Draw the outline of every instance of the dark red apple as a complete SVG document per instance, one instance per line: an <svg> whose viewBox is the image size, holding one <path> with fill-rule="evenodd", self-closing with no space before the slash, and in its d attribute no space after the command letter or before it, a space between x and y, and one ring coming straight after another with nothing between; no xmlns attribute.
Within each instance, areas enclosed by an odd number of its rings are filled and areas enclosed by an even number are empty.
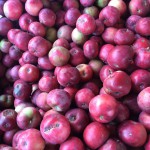
<svg viewBox="0 0 150 150"><path fill-rule="evenodd" d="M102 94L98 95L92 98L89 104L89 111L92 117L97 121L103 123L108 123L113 120L117 116L118 110L118 105L117 101L113 96L106 94Z"/></svg>
<svg viewBox="0 0 150 150"><path fill-rule="evenodd" d="M89 104L91 100L95 95L90 89L86 88L81 88L80 91L79 89L75 95L75 102L78 107L84 109L88 109L89 108Z"/></svg>
<svg viewBox="0 0 150 150"><path fill-rule="evenodd" d="M34 128L30 129L28 129L21 132L18 139L18 149L22 150L25 149L30 149L34 150L38 148L38 149L43 150L44 150L45 144L45 142L41 135L40 131ZM35 143L37 144L32 144Z"/></svg>
<svg viewBox="0 0 150 150"><path fill-rule="evenodd" d="M55 25L56 17L55 13L50 9L48 8L43 8L39 13L39 21L44 25L47 27L53 27Z"/></svg>
<svg viewBox="0 0 150 150"><path fill-rule="evenodd" d="M146 141L147 137L147 133L145 128L141 123L130 120L128 120L124 122L119 126L118 133L121 140L128 145L134 147L139 147L144 145Z"/></svg>
<svg viewBox="0 0 150 150"><path fill-rule="evenodd" d="M18 72L20 79L24 80L26 82L34 82L38 80L39 79L40 71L39 73L39 68L34 65L30 64L26 64L22 66L21 66Z"/></svg>
<svg viewBox="0 0 150 150"><path fill-rule="evenodd" d="M60 144L64 142L69 136L71 131L71 128L68 120L62 115L58 113L53 113L51 114L50 114L44 117L40 125L40 131L42 135L42 136L45 140L51 144Z"/></svg>
<svg viewBox="0 0 150 150"><path fill-rule="evenodd" d="M17 114L14 109L6 109L1 112L0 113L0 130L5 131L9 131L17 127L16 119L17 115Z"/></svg>
<svg viewBox="0 0 150 150"><path fill-rule="evenodd" d="M123 71L116 71L114 72L105 79L103 83L103 87L106 93L107 93L115 97L116 98L120 98L128 94L129 94L129 93L131 89L131 80L129 75Z"/></svg>
<svg viewBox="0 0 150 150"><path fill-rule="evenodd" d="M84 150L85 149L84 146L83 142L81 141L82 140L77 137L73 137L75 136L71 137L61 144L59 150L71 150L75 149L80 150Z"/></svg>
<svg viewBox="0 0 150 150"><path fill-rule="evenodd" d="M116 7L112 6L107 6L105 7L101 10L99 14L99 18L104 24L105 25L108 27L113 26L119 22L120 18L120 13L118 9Z"/></svg>
<svg viewBox="0 0 150 150"><path fill-rule="evenodd" d="M54 89L50 91L47 96L47 100L46 100L48 105L56 111L60 112L64 112L68 110L70 108L71 102L71 98L69 94L69 93L62 89Z"/></svg>
<svg viewBox="0 0 150 150"><path fill-rule="evenodd" d="M89 121L89 117L87 113L83 109L79 108L72 108L74 109L69 109L65 114L65 116L68 120L70 124L72 132L75 134L79 134L82 133L86 126L88 125Z"/></svg>
<svg viewBox="0 0 150 150"><path fill-rule="evenodd" d="M95 30L96 28L96 24L95 20L91 15L87 14L83 14L80 16L79 17L76 22L76 28L82 33L86 35L92 34Z"/></svg>
<svg viewBox="0 0 150 150"><path fill-rule="evenodd" d="M96 149L103 145L108 138L109 136L109 132L107 128L106 129L105 125L97 122L90 122L92 123L88 124L84 130L83 135L83 139L87 146L92 149ZM98 139L100 140L97 140Z"/></svg>
<svg viewBox="0 0 150 150"><path fill-rule="evenodd" d="M76 85L80 82L80 78L81 79L79 70L75 67L68 67L60 69L60 71L58 71L57 75L57 79L59 84L65 87L68 86L72 86Z"/></svg>

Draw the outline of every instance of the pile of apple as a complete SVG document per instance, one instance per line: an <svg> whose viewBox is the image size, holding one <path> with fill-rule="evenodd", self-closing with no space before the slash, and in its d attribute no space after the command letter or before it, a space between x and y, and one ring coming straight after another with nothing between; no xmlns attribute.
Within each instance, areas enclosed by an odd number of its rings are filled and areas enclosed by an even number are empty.
<svg viewBox="0 0 150 150"><path fill-rule="evenodd" d="M150 150L150 0L0 0L0 150Z"/></svg>

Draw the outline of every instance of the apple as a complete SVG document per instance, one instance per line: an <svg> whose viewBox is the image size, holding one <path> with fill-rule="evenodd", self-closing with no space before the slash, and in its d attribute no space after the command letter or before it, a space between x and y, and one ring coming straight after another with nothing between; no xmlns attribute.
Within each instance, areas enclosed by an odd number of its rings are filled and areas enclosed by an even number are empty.
<svg viewBox="0 0 150 150"><path fill-rule="evenodd" d="M59 72L58 70L57 76L57 80L59 84L65 87L68 86L72 86L76 85L80 82L80 78L81 79L79 70L75 67L65 67L67 68L63 67L62 70L61 68Z"/></svg>
<svg viewBox="0 0 150 150"><path fill-rule="evenodd" d="M69 94L69 93L62 89L54 89L52 90L48 93L46 101L48 105L56 111L60 112L64 112L68 110L70 108L71 102L71 98Z"/></svg>
<svg viewBox="0 0 150 150"><path fill-rule="evenodd" d="M56 17L55 13L50 9L46 8L42 8L44 9L41 9L38 16L39 16L39 19L40 23L41 23L47 27L53 27L55 25ZM47 19L48 18L50 19Z"/></svg>
<svg viewBox="0 0 150 150"><path fill-rule="evenodd" d="M65 19L64 17L65 21L65 22L67 25L74 26L76 25L76 22L78 18L81 14L82 13L78 10L80 9L75 8L71 8L67 10L65 14Z"/></svg>
<svg viewBox="0 0 150 150"><path fill-rule="evenodd" d="M150 2L149 4L148 0L144 1L144 2L141 0L137 1L135 0L131 0L129 3L129 10L132 15L138 15L143 17L147 15L149 13L150 9Z"/></svg>
<svg viewBox="0 0 150 150"><path fill-rule="evenodd" d="M47 55L52 46L51 42L50 42L42 37L40 36L34 36L33 39L32 37L28 43L28 49L30 53L37 57L41 57L46 55L46 53Z"/></svg>
<svg viewBox="0 0 150 150"><path fill-rule="evenodd" d="M16 1L12 0L8 0L4 3L3 7L4 15L9 19L13 21L15 21L19 19L23 12L23 6L21 2L19 1L21 0L14 0Z"/></svg>
<svg viewBox="0 0 150 150"><path fill-rule="evenodd" d="M13 28L13 24L12 21L11 21L7 18L5 17L1 17L0 20L0 34L1 36L5 36L6 38L8 31L9 33L9 30Z"/></svg>
<svg viewBox="0 0 150 150"><path fill-rule="evenodd" d="M90 89L86 88L82 88L76 92L75 97L75 102L78 107L84 109L88 109L89 108L89 104L91 100L95 95Z"/></svg>
<svg viewBox="0 0 150 150"><path fill-rule="evenodd" d="M94 32L96 28L96 24L95 20L91 15L87 14L83 14L80 16L79 17L76 22L76 28L82 33L86 35L89 35L93 33L91 32Z"/></svg>
<svg viewBox="0 0 150 150"><path fill-rule="evenodd" d="M17 119L16 117L17 124L20 129L24 129L35 128L39 126L42 119L40 114L38 110L36 108L32 107L27 107L23 108L17 115Z"/></svg>
<svg viewBox="0 0 150 150"><path fill-rule="evenodd" d="M32 128L30 129L28 129L21 132L19 136L18 143L18 149L22 150L25 149L29 149L36 150L37 148L41 150L44 150L45 146L45 142L41 135L40 131L36 129ZM35 143L37 144L32 144Z"/></svg>
<svg viewBox="0 0 150 150"><path fill-rule="evenodd" d="M88 147L92 149L96 149L103 145L105 142L109 137L109 132L107 128L106 129L105 125L98 122L92 121L94 122L89 123L84 130L83 135L84 142L85 142ZM100 140L97 140L98 139Z"/></svg>
<svg viewBox="0 0 150 150"><path fill-rule="evenodd" d="M128 145L134 147L139 147L144 145L146 141L147 137L147 133L145 128L141 123L130 120L128 120L124 122L119 126L118 132L120 139Z"/></svg>
<svg viewBox="0 0 150 150"><path fill-rule="evenodd" d="M128 94L129 94L129 93L131 89L131 80L128 74L123 71L115 71L106 78L103 83L103 87L106 93L107 93L115 97L116 98L120 98ZM123 78L124 80L121 79Z"/></svg>
<svg viewBox="0 0 150 150"><path fill-rule="evenodd" d="M108 123L112 121L114 119L115 119L118 113L118 105L119 107L117 100L112 96L108 94L101 94L99 95L98 95L92 98L89 103L89 110L90 114L92 117L92 118L101 123Z"/></svg>
<svg viewBox="0 0 150 150"><path fill-rule="evenodd" d="M61 144L59 150L74 150L72 149L84 150L84 145L82 141L77 137L73 137L75 136L71 137Z"/></svg>
<svg viewBox="0 0 150 150"><path fill-rule="evenodd" d="M55 66L62 66L68 63L70 57L70 53L69 53L68 49L64 48L66 47L58 46L56 46L51 49L50 50L48 54L49 59L51 63Z"/></svg>
<svg viewBox="0 0 150 150"><path fill-rule="evenodd" d="M53 113L51 114L50 114L43 118L43 119L40 125L40 131L42 136L45 140L51 144L60 144L64 142L69 137L71 130L71 128L68 120L62 115L58 113Z"/></svg>
<svg viewBox="0 0 150 150"><path fill-rule="evenodd" d="M24 8L25 7L26 12L33 16L38 16L40 11L43 7L43 3L42 0L26 0L25 4Z"/></svg>
<svg viewBox="0 0 150 150"><path fill-rule="evenodd" d="M120 13L118 9L116 7L112 6L107 6L103 8L102 9L99 14L99 18L104 24L105 25L108 27L113 26L118 23L118 22L120 19Z"/></svg>
<svg viewBox="0 0 150 150"><path fill-rule="evenodd" d="M17 115L17 114L14 109L6 109L1 112L0 113L0 121L1 119L0 124L0 130L5 131L9 131L17 127L16 119Z"/></svg>
<svg viewBox="0 0 150 150"><path fill-rule="evenodd" d="M31 23L37 20L36 19L33 15L32 17L29 13L24 13L20 16L19 21L19 25L22 30L27 31L28 31L28 28Z"/></svg>
<svg viewBox="0 0 150 150"><path fill-rule="evenodd" d="M138 107L139 105L140 109L148 113L150 113L150 106L149 102L147 98L149 96L150 92L150 87L147 87L144 89L138 94L137 99Z"/></svg>

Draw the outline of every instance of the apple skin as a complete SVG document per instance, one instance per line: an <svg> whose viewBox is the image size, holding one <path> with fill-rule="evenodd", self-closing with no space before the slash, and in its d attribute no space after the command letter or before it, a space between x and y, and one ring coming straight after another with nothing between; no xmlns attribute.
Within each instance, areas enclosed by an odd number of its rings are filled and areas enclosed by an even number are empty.
<svg viewBox="0 0 150 150"><path fill-rule="evenodd" d="M80 74L81 80L82 82L86 82L91 80L93 76L93 71L90 65L88 64L80 64L75 67L78 69L78 70Z"/></svg>
<svg viewBox="0 0 150 150"><path fill-rule="evenodd" d="M135 28L136 22L142 17L138 15L132 15L128 17L126 23L126 27L132 31L135 32Z"/></svg>
<svg viewBox="0 0 150 150"><path fill-rule="evenodd" d="M92 117L97 121L101 123L108 123L112 121L117 116L118 110L118 103L116 99L112 96L108 94L102 94L98 95L92 98L89 104L89 111Z"/></svg>
<svg viewBox="0 0 150 150"><path fill-rule="evenodd" d="M78 84L79 83L81 78L80 79L80 74L77 68L75 67L62 67L64 68L60 69L60 71L58 71L57 75L57 79L58 83L64 87L70 86L74 86Z"/></svg>
<svg viewBox="0 0 150 150"><path fill-rule="evenodd" d="M78 107L84 109L88 109L89 108L89 104L91 100L95 95L90 89L86 88L81 88L80 91L79 89L75 95L75 102Z"/></svg>
<svg viewBox="0 0 150 150"><path fill-rule="evenodd" d="M17 126L16 120L17 114L14 109L9 109L11 108L7 109L6 109L0 112L0 130L5 131L9 131L17 127Z"/></svg>
<svg viewBox="0 0 150 150"><path fill-rule="evenodd" d="M64 10L67 10L71 8L77 8L78 10L79 6L79 2L76 0L71 0L73 1L68 0L64 0L63 5Z"/></svg>
<svg viewBox="0 0 150 150"><path fill-rule="evenodd" d="M90 60L91 60L97 57L99 53L99 46L97 42L92 40L87 40L84 44L83 46L83 50L85 57L89 59Z"/></svg>
<svg viewBox="0 0 150 150"><path fill-rule="evenodd" d="M114 45L115 44L114 39L115 35L118 30L116 27L108 27L106 28L105 28L103 33L102 34L102 38L107 44L105 45L109 44L113 44Z"/></svg>
<svg viewBox="0 0 150 150"><path fill-rule="evenodd" d="M150 131L150 121L149 123L150 118L149 120L150 116L149 113L147 113L143 111L139 114L139 115L138 119L141 124L143 124L147 131Z"/></svg>
<svg viewBox="0 0 150 150"><path fill-rule="evenodd" d="M39 78L40 75L39 68L34 65L30 64L23 64L25 65L21 66L18 72L18 74L20 78L21 79L25 81L26 82L36 82Z"/></svg>
<svg viewBox="0 0 150 150"><path fill-rule="evenodd" d="M81 141L82 140L77 137L73 136L71 137L65 141L65 142L61 144L59 150L75 150L73 149L80 150L84 150L85 149L84 146L83 142Z"/></svg>
<svg viewBox="0 0 150 150"><path fill-rule="evenodd" d="M135 27L135 29L136 33L137 33L143 36L149 36L150 34L150 29L148 27L150 23L150 17L146 17L139 19L136 24Z"/></svg>
<svg viewBox="0 0 150 150"><path fill-rule="evenodd" d="M122 0L110 0L110 3L109 1L108 6L112 6L116 7L119 11L121 15L124 15L125 11L126 13L127 7L126 3Z"/></svg>
<svg viewBox="0 0 150 150"><path fill-rule="evenodd" d="M43 111L47 111L51 109L51 108L47 103L47 97L48 93L44 92L41 92L37 97L35 102L38 108L42 109Z"/></svg>
<svg viewBox="0 0 150 150"><path fill-rule="evenodd" d="M45 76L41 77L38 83L38 87L41 91L49 93L47 92L49 92L54 89L58 88L59 86L56 76L50 76L52 77L47 76L43 77Z"/></svg>
<svg viewBox="0 0 150 150"><path fill-rule="evenodd" d="M37 57L42 57L46 55L46 53L47 55L49 51L52 47L52 43L40 36L34 36L33 39L32 37L28 43L28 49L30 53Z"/></svg>
<svg viewBox="0 0 150 150"><path fill-rule="evenodd" d="M4 15L9 19L13 21L18 20L22 14L23 12L23 6L21 2L19 1L21 0L14 0L16 1L12 0L7 0L9 1L6 1L3 7Z"/></svg>
<svg viewBox="0 0 150 150"><path fill-rule="evenodd" d="M31 23L37 20L36 19L35 17L30 15L31 14L25 13L24 13L20 16L19 21L19 25L22 30L27 31L28 31L28 28Z"/></svg>
<svg viewBox="0 0 150 150"><path fill-rule="evenodd" d="M99 76L102 82L104 82L105 79L114 72L115 72L115 68L114 70L110 65L103 65L100 71L99 72Z"/></svg>
<svg viewBox="0 0 150 150"><path fill-rule="evenodd" d="M25 51L29 50L28 49L28 44L30 40L31 40L33 36L29 33L27 32L21 31L17 33L16 32L15 37L14 43L20 50Z"/></svg>
<svg viewBox="0 0 150 150"><path fill-rule="evenodd" d="M5 36L6 38L8 31L9 33L9 30L13 28L13 24L12 21L11 21L7 18L6 17L2 17L1 19L0 17L0 24L1 28L0 29L0 34L1 36Z"/></svg>
<svg viewBox="0 0 150 150"><path fill-rule="evenodd" d="M15 133L20 129L17 128L15 128L9 131L4 132L3 139L3 141L5 144L12 145L13 135L14 137Z"/></svg>
<svg viewBox="0 0 150 150"><path fill-rule="evenodd" d="M120 28L122 29L118 29L114 36L114 41L116 45L129 45L133 44L133 43L135 40L135 36L134 32L127 28ZM129 38L126 38L127 37Z"/></svg>
<svg viewBox="0 0 150 150"><path fill-rule="evenodd" d="M85 110L84 110L80 108L72 108L74 109L69 109L65 114L65 116L68 120L70 124L71 128L71 129L73 133L78 135L82 133L85 128L88 124L90 120L89 121L89 117Z"/></svg>
<svg viewBox="0 0 150 150"><path fill-rule="evenodd" d="M134 52L132 48L133 47L131 47L127 45L119 45L115 46L113 49L112 48L108 54L107 58L107 62L113 69L118 70L124 70L133 63Z"/></svg>
<svg viewBox="0 0 150 150"><path fill-rule="evenodd" d="M62 38L58 38L58 39L54 41L53 46L53 47L57 46L61 46L66 48L67 49L71 48L70 47L69 43L66 39Z"/></svg>
<svg viewBox="0 0 150 150"><path fill-rule="evenodd" d="M116 7L112 6L107 6L103 8L102 9L99 14L99 18L104 24L104 25L108 27L113 26L118 23L118 22L120 19L120 13L118 9Z"/></svg>
<svg viewBox="0 0 150 150"><path fill-rule="evenodd" d="M109 138L109 132L105 126L106 125L97 122L93 122L89 124L88 124L84 130L83 135L83 139L87 146L92 149L96 149L103 145L105 141ZM98 139L100 140L97 140Z"/></svg>
<svg viewBox="0 0 150 150"><path fill-rule="evenodd" d="M62 89L54 89L50 91L47 96L47 100L46 100L48 105L56 111L60 112L64 112L68 110L70 108L71 102L71 98L69 94L69 93Z"/></svg>
<svg viewBox="0 0 150 150"><path fill-rule="evenodd" d="M19 150L28 150L30 149L35 150L39 149L40 150L44 150L45 146L45 142L41 135L40 131L36 129L32 128L30 129L28 129L21 132L19 136L18 142L18 146L17 146ZM32 144L35 143L37 144Z"/></svg>
<svg viewBox="0 0 150 150"><path fill-rule="evenodd" d="M1 52L5 53L9 53L9 49L12 45L12 43L7 39L2 39L0 42L0 46Z"/></svg>
<svg viewBox="0 0 150 150"><path fill-rule="evenodd" d="M144 69L138 69L134 71L130 74L130 76L132 83L132 88L134 92L138 93L147 87L150 86L150 81L149 80L150 76L150 72Z"/></svg>
<svg viewBox="0 0 150 150"><path fill-rule="evenodd" d="M40 125L40 131L44 139L51 144L60 144L64 142L69 136L71 131L71 128L68 120L62 115L58 113L52 113L44 117Z"/></svg>
<svg viewBox="0 0 150 150"><path fill-rule="evenodd" d="M115 46L111 44L105 44L100 48L99 55L99 59L103 61L104 63L108 64L107 59L109 53ZM108 37L108 36L107 35L107 37Z"/></svg>
<svg viewBox="0 0 150 150"><path fill-rule="evenodd" d="M150 135L148 135L148 139L144 147L146 149L144 150L149 150L150 148Z"/></svg>
<svg viewBox="0 0 150 150"><path fill-rule="evenodd" d="M18 125L20 129L24 129L35 128L39 126L42 119L42 118L38 110L34 107L26 107L22 109L17 115L16 122L17 120L17 125Z"/></svg>
<svg viewBox="0 0 150 150"><path fill-rule="evenodd" d="M130 120L128 120L126 121L121 124L120 125L118 129L118 133L121 140L128 145L134 147L139 147L144 145L146 141L147 137L147 133L145 128L141 123Z"/></svg>
<svg viewBox="0 0 150 150"><path fill-rule="evenodd" d="M74 43L79 45L83 45L85 42L87 38L87 35L86 35L81 32L76 28L74 28L71 34L71 38Z"/></svg>
<svg viewBox="0 0 150 150"><path fill-rule="evenodd" d="M127 150L127 148L124 143L123 143L118 139L113 139L109 138L106 142L107 143L105 143L97 150Z"/></svg>
<svg viewBox="0 0 150 150"><path fill-rule="evenodd" d="M55 13L50 9L46 8L42 8L44 9L41 9L38 16L39 16L39 19L40 23L41 23L47 27L53 27L55 25L56 17ZM47 19L48 18L50 19Z"/></svg>
<svg viewBox="0 0 150 150"><path fill-rule="evenodd" d="M76 22L78 18L81 14L82 13L78 10L80 9L75 8L71 8L67 10L65 14L65 20L66 24L67 24L71 26L75 26L76 24Z"/></svg>
<svg viewBox="0 0 150 150"><path fill-rule="evenodd" d="M130 111L128 107L124 104L122 102L118 102L118 113L115 119L118 123L119 121L119 123L129 119L130 115Z"/></svg>
<svg viewBox="0 0 150 150"><path fill-rule="evenodd" d="M11 30L10 28L7 34L7 37L9 41L13 44L15 43L15 38L16 34L20 32L22 30L18 29L11 28Z"/></svg>
<svg viewBox="0 0 150 150"><path fill-rule="evenodd" d="M150 11L150 5L148 1L148 0L143 1L141 0L137 1L135 0L131 0L129 3L129 7L128 5L131 16L132 15L138 15L142 17L145 17Z"/></svg>
<svg viewBox="0 0 150 150"><path fill-rule="evenodd" d="M150 93L150 87L148 87L144 89L138 94L137 99L138 107L139 105L140 109L148 113L150 113L150 103L148 99L146 98L149 97Z"/></svg>
<svg viewBox="0 0 150 150"><path fill-rule="evenodd" d="M46 34L46 30L45 26L41 23L37 21L33 21L35 22L31 22L28 27L28 31L33 34L33 35L38 36L44 37Z"/></svg>
<svg viewBox="0 0 150 150"><path fill-rule="evenodd" d="M106 78L103 83L103 87L106 93L107 93L115 97L116 98L120 98L128 94L129 94L129 93L131 89L131 80L128 74L123 71L115 71ZM123 79L125 80L122 80ZM117 88L118 87L120 88Z"/></svg>
<svg viewBox="0 0 150 150"><path fill-rule="evenodd" d="M25 8L26 12L33 16L38 16L40 11L43 7L43 3L42 0L26 0L25 4Z"/></svg>
<svg viewBox="0 0 150 150"><path fill-rule="evenodd" d="M136 66L142 69L149 69L150 67L150 63L149 65L150 61L150 59L149 61L150 57L149 46L148 48L144 48L138 49L138 50L135 55L134 61Z"/></svg>
<svg viewBox="0 0 150 150"><path fill-rule="evenodd" d="M82 63L86 63L86 58L83 51L80 47L74 47L69 50L70 54L70 56L69 63L74 66L76 66Z"/></svg>
<svg viewBox="0 0 150 150"><path fill-rule="evenodd" d="M51 49L50 50L48 54L49 59L51 63L55 66L62 66L67 64L69 60L70 56L69 50L64 47L60 46L56 46Z"/></svg>
<svg viewBox="0 0 150 150"><path fill-rule="evenodd" d="M140 115L138 114L142 111L141 110L138 105L137 102L137 98L138 94L132 93L129 94L125 96L124 96L123 100L123 104L125 104L129 109L131 113L131 114L136 115Z"/></svg>
<svg viewBox="0 0 150 150"><path fill-rule="evenodd" d="M80 16L79 17L76 22L76 27L79 31L85 35L89 35L93 33L94 32L96 28L96 24L95 20L91 15L87 14L83 14Z"/></svg>

